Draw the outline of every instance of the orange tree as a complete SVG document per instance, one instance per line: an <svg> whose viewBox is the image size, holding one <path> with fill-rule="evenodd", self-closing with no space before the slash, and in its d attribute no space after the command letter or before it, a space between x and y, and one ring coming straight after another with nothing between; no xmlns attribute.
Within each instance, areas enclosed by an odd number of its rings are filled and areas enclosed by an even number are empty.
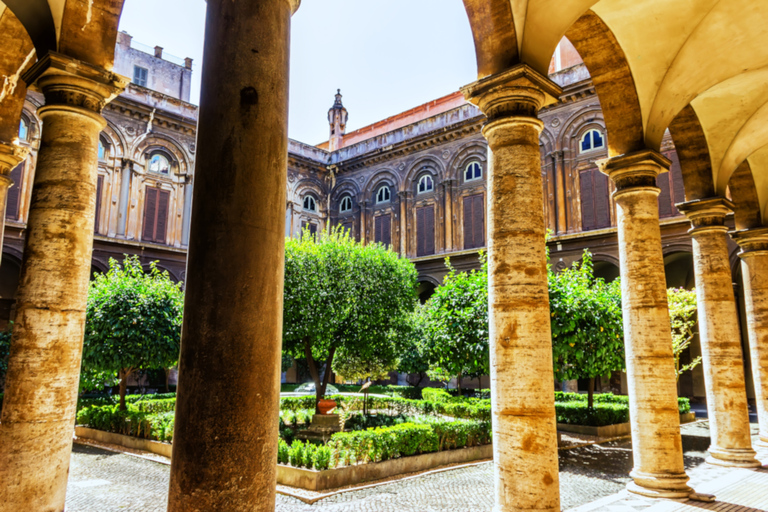
<svg viewBox="0 0 768 512"><path fill-rule="evenodd" d="M98 275L90 284L87 303L83 356L83 373L117 373L119 378L120 408L126 410L125 399L127 379L134 371L146 369L165 369L174 366L178 362L183 308L183 295L180 285L172 282L167 272L161 272L153 262L149 272L145 272L136 256L127 257L122 264L110 258L108 273Z"/></svg>
<svg viewBox="0 0 768 512"><path fill-rule="evenodd" d="M588 408L592 409L595 378L625 369L620 283L618 279L610 283L595 277L591 254L586 249L582 260L558 273L553 272L551 266L548 273L554 370L557 380L589 379Z"/></svg>

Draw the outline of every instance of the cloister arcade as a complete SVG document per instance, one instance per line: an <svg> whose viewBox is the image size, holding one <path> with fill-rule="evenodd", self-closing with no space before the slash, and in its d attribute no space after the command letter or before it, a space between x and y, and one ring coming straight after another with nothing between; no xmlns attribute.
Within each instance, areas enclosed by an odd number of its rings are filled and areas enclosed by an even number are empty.
<svg viewBox="0 0 768 512"><path fill-rule="evenodd" d="M680 155L686 202L678 207L690 218L712 441L710 463L748 468L759 465L751 444L737 314L727 242L729 236L739 244L750 349L762 442L768 442L768 171L768 47L765 43L768 9L763 0L464 0L476 47L479 79L462 92L488 116L483 132L489 143L488 226L492 385L496 510L560 510L546 274L539 110L557 99L561 89L546 77L551 55L564 35L574 44L590 72L605 118L609 157L599 163L615 188L634 460L630 491L652 497L687 497L691 492L683 463L655 179L671 165L659 148L668 128ZM286 192L286 170L290 24L300 0L208 1L196 178L189 244L185 310L168 511L274 511ZM0 5L0 180L7 189L10 171L22 159L22 149L15 143L27 87L41 91L46 101L37 111L43 124L17 302L17 315L0 426L0 511L63 511L74 421L94 223L99 135L106 124L100 112L128 83L110 70L123 0L1 0ZM736 232L728 233L724 219L734 213Z"/></svg>

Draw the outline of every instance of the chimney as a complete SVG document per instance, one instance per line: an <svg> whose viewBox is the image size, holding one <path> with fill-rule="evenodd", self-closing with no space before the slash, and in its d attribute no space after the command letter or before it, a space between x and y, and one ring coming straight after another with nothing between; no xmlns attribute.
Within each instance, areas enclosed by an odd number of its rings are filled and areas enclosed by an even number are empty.
<svg viewBox="0 0 768 512"><path fill-rule="evenodd" d="M328 113L328 119L330 126L329 151L333 152L341 148L343 144L343 138L345 134L347 119L348 121L348 114L346 109L342 103L342 96L339 89L337 91L334 104Z"/></svg>
<svg viewBox="0 0 768 512"><path fill-rule="evenodd" d="M154 51L154 56L157 58L162 59L163 53L163 48L159 46L155 46Z"/></svg>
<svg viewBox="0 0 768 512"><path fill-rule="evenodd" d="M192 68L193 63L193 59L188 57L186 58L185 59L185 68L191 70Z"/></svg>
<svg viewBox="0 0 768 512"><path fill-rule="evenodd" d="M130 48L132 40L132 36L126 32L122 31L118 33L117 44L128 48Z"/></svg>

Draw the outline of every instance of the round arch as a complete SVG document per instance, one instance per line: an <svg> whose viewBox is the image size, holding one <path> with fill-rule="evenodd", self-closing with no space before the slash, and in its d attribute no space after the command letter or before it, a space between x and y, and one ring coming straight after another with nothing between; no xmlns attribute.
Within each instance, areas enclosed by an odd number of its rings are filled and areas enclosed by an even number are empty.
<svg viewBox="0 0 768 512"><path fill-rule="evenodd" d="M463 184L463 170L473 161L477 161L481 163L485 169L487 169L488 153L487 145L478 141L473 141L463 147L455 157L450 162L446 176L446 179L450 179L457 180L457 183Z"/></svg>

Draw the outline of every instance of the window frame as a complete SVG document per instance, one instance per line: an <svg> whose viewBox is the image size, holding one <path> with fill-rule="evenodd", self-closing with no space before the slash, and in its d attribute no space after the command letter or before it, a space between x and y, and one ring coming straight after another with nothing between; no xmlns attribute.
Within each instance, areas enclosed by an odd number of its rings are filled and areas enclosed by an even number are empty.
<svg viewBox="0 0 768 512"><path fill-rule="evenodd" d="M303 211L306 211L312 213L317 213L317 200L310 194L306 194L302 201L302 207ZM311 208L307 206L308 202L311 202Z"/></svg>
<svg viewBox="0 0 768 512"><path fill-rule="evenodd" d="M161 151L155 151L148 153L147 166L147 172L150 172L155 175L166 176L170 176L173 165L173 160L165 153ZM164 158L168 165L167 172L160 171L156 171L152 170L152 160L156 157Z"/></svg>
<svg viewBox="0 0 768 512"><path fill-rule="evenodd" d="M464 182L472 182L477 181L483 179L484 171L482 164L478 161L471 161L465 166L464 171ZM470 169L476 167L479 171L479 177L476 172L472 172L472 177L467 179L467 176L470 171Z"/></svg>
<svg viewBox="0 0 768 512"><path fill-rule="evenodd" d="M389 185L382 185L377 189L376 198L376 204L387 204L391 202L391 193ZM383 193L386 193L386 198L382 199L381 197Z"/></svg>
<svg viewBox="0 0 768 512"><path fill-rule="evenodd" d="M347 213L351 211L352 211L353 205L352 199L350 195L346 195L340 200L339 211L341 213ZM345 204L349 204L347 208L345 208Z"/></svg>
<svg viewBox="0 0 768 512"><path fill-rule="evenodd" d="M133 78L132 83L141 87L147 88L148 81L149 69L138 65L134 64L133 74Z"/></svg>
<svg viewBox="0 0 768 512"><path fill-rule="evenodd" d="M579 141L579 153L581 154L604 149L606 148L605 134L597 128L591 128L584 132ZM600 137L601 145L597 146L595 144L594 134L596 134ZM584 143L589 135L590 138L589 143L590 147L584 150Z"/></svg>
<svg viewBox="0 0 768 512"><path fill-rule="evenodd" d="M434 192L435 188L434 179L430 174L424 174L418 179L417 190L417 194L424 194ZM422 191L422 183L426 183L424 182L428 182L431 188L426 188Z"/></svg>
<svg viewBox="0 0 768 512"><path fill-rule="evenodd" d="M19 141L29 142L29 138L31 129L31 124L27 118L23 114L20 119L18 134ZM22 137L22 128L24 128L24 133Z"/></svg>

